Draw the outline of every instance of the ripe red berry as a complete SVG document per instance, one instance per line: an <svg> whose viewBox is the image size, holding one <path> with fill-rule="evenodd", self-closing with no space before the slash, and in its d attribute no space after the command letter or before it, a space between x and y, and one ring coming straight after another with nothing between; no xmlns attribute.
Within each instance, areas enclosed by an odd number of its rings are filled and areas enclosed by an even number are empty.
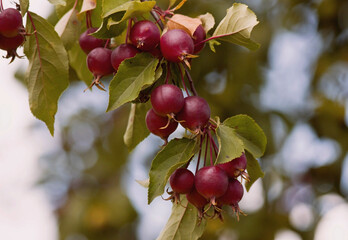
<svg viewBox="0 0 348 240"><path fill-rule="evenodd" d="M190 35L183 30L179 29L172 29L174 30L170 30L163 35L160 40L160 47L164 58L171 62L179 62L184 61L187 57L188 55L192 55L194 50L194 44L192 39Z"/></svg>
<svg viewBox="0 0 348 240"><path fill-rule="evenodd" d="M194 185L194 177L193 173L189 170L185 168L179 168L173 172L170 178L170 184L172 189L174 193L185 194L190 193Z"/></svg>
<svg viewBox="0 0 348 240"><path fill-rule="evenodd" d="M217 165L217 166L225 171L230 178L236 178L242 174L243 174L247 166L247 160L245 155L244 153L239 157L234 159L226 163L220 164Z"/></svg>
<svg viewBox="0 0 348 240"><path fill-rule="evenodd" d="M25 39L23 35L18 35L14 37L8 38L1 35L0 36L0 49L7 51L7 55L6 58L11 58L11 62L16 58L14 57L19 57L16 51L18 47L22 45L24 43Z"/></svg>
<svg viewBox="0 0 348 240"><path fill-rule="evenodd" d="M221 196L225 194L228 186L228 176L223 170L216 166L207 166L202 168L196 173L195 178L195 186L198 192L207 199L211 199L212 202L215 206L215 198L221 197Z"/></svg>
<svg viewBox="0 0 348 240"><path fill-rule="evenodd" d="M15 9L11 8L8 8L0 12L0 34L4 36L9 38L14 37L19 34L21 29L23 29L23 22L22 17L19 11Z"/></svg>
<svg viewBox="0 0 348 240"><path fill-rule="evenodd" d="M135 23L131 29L130 34L130 40L134 46L135 46L139 49L145 51L150 51L154 49L159 43L160 39L160 31L156 25L156 24L152 22L147 20L143 20L136 23Z"/></svg>
<svg viewBox="0 0 348 240"><path fill-rule="evenodd" d="M96 28L90 28L80 35L79 42L81 49L87 54L94 49L98 47L104 47L105 43L105 40L96 38L96 37L89 35L89 34L93 33L98 29Z"/></svg>
<svg viewBox="0 0 348 240"><path fill-rule="evenodd" d="M165 116L172 113L176 114L177 113L183 108L184 104L184 97L182 91L177 86L170 84L165 84L160 86L155 89L154 90L151 95L151 103L154 110L158 115Z"/></svg>
<svg viewBox="0 0 348 240"><path fill-rule="evenodd" d="M112 51L111 60L112 65L115 70L117 71L120 64L126 59L134 57L136 54L140 52L139 50L132 45L130 44L122 44L120 45Z"/></svg>
<svg viewBox="0 0 348 240"><path fill-rule="evenodd" d="M192 190L192 191L186 195L187 200L199 210L203 213L204 211L204 207L210 202L200 194L198 192L194 186Z"/></svg>
<svg viewBox="0 0 348 240"><path fill-rule="evenodd" d="M147 112L146 117L146 123L147 127L151 133L160 137L166 141L169 136L169 135L175 131L178 125L179 124L171 119L170 121L168 117L164 117L157 115L153 109L151 109ZM169 120L169 125L168 123Z"/></svg>
<svg viewBox="0 0 348 240"><path fill-rule="evenodd" d="M243 186L242 185L238 180L234 179L230 179L228 185L228 187L225 193L225 194L218 198L217 199L218 204L225 205L239 206L238 205L239 201L242 199L244 192Z"/></svg>
<svg viewBox="0 0 348 240"><path fill-rule="evenodd" d="M205 44L206 43L197 44L200 43L202 41L206 39L206 33L202 25L199 25L195 31L193 35L193 40L195 45L194 46L194 54L196 54L198 53L204 48Z"/></svg>
<svg viewBox="0 0 348 240"><path fill-rule="evenodd" d="M202 128L209 122L210 116L210 109L208 104L205 99L197 96L189 96L184 99L184 106L180 112L176 115L176 118L184 128L187 128L193 131Z"/></svg>
<svg viewBox="0 0 348 240"><path fill-rule="evenodd" d="M114 69L112 68L111 61L111 50L106 48L99 47L92 50L87 56L87 63L88 69L92 72L94 76L105 76L113 73Z"/></svg>

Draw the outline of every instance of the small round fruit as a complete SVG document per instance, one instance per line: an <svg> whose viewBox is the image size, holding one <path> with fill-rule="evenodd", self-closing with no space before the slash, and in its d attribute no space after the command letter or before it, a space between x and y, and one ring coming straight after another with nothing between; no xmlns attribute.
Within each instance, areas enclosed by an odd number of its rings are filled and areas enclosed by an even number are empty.
<svg viewBox="0 0 348 240"><path fill-rule="evenodd" d="M247 160L244 152L240 157L234 159L226 163L220 164L217 165L217 166L225 171L230 178L236 178L242 174L245 170L247 166Z"/></svg>
<svg viewBox="0 0 348 240"><path fill-rule="evenodd" d="M169 137L169 135L175 131L178 125L178 123L177 122L172 120L171 118L170 122L169 119L170 118L157 115L153 109L151 109L147 112L146 117L146 123L147 127L151 133L160 137L165 140ZM168 122L168 120L169 121L169 125Z"/></svg>
<svg viewBox="0 0 348 240"><path fill-rule="evenodd" d="M225 205L226 205L239 206L237 205L242 198L244 193L244 190L242 185L238 180L234 179L230 179L228 185L228 187L225 193L225 194L218 198L217 199L218 204Z"/></svg>
<svg viewBox="0 0 348 240"><path fill-rule="evenodd" d="M19 34L21 28L23 28L23 22L21 13L17 10L13 8L8 8L0 12L0 34L4 36L9 38L14 37Z"/></svg>
<svg viewBox="0 0 348 240"><path fill-rule="evenodd" d="M126 59L134 57L136 54L140 52L139 50L132 45L130 44L122 44L120 45L112 51L111 57L111 61L113 68L117 71L120 64Z"/></svg>
<svg viewBox="0 0 348 240"><path fill-rule="evenodd" d="M179 112L183 108L184 104L184 97L182 91L177 86L170 84L164 84L154 89L154 90L151 95L151 103L154 110L158 115L165 116L168 114L174 113L175 114Z"/></svg>
<svg viewBox="0 0 348 240"><path fill-rule="evenodd" d="M87 54L93 50L94 49L100 47L104 47L105 43L105 40L96 38L96 37L89 35L89 34L93 33L98 29L96 28L90 28L80 35L79 42L81 49Z"/></svg>
<svg viewBox="0 0 348 240"><path fill-rule="evenodd" d="M204 208L209 202L209 201L200 194L199 193L196 189L197 188L193 187L192 191L186 195L187 200L198 209L202 211Z"/></svg>
<svg viewBox="0 0 348 240"><path fill-rule="evenodd" d="M195 186L198 192L207 199L214 199L220 197L225 194L227 189L229 180L227 175L223 170L216 166L207 166L202 168L196 173L195 178Z"/></svg>
<svg viewBox="0 0 348 240"><path fill-rule="evenodd" d="M184 128L187 128L193 131L198 130L196 129L201 129L205 126L206 126L209 121L210 117L210 109L208 104L205 99L197 96L189 96L184 99L184 106L180 112L176 115L176 118Z"/></svg>
<svg viewBox="0 0 348 240"><path fill-rule="evenodd" d="M135 23L131 29L130 34L130 40L134 46L143 51L150 51L154 49L159 43L160 39L160 31L156 25L156 24L148 20L144 20L136 23Z"/></svg>
<svg viewBox="0 0 348 240"><path fill-rule="evenodd" d="M0 35L0 49L5 50L9 52L15 50L24 43L25 39L23 35L18 35L14 37L10 37L10 38Z"/></svg>
<svg viewBox="0 0 348 240"><path fill-rule="evenodd" d="M88 69L92 72L94 76L105 76L113 73L114 70L111 64L111 50L106 48L99 47L92 50L87 56L87 63Z"/></svg>
<svg viewBox="0 0 348 240"><path fill-rule="evenodd" d="M175 193L184 194L190 193L194 186L194 177L193 173L189 170L185 168L179 168L173 172L170 178L170 184L172 189Z"/></svg>
<svg viewBox="0 0 348 240"><path fill-rule="evenodd" d="M196 54L198 53L204 48L205 44L206 43L200 43L201 42L206 39L206 33L202 25L199 25L195 31L193 35L193 40L195 45L194 46L194 54ZM199 42L200 44L198 44Z"/></svg>
<svg viewBox="0 0 348 240"><path fill-rule="evenodd" d="M171 62L180 62L185 60L188 55L192 55L194 50L194 44L192 39L190 35L183 30L179 29L168 30L161 38L160 41L160 47L164 58Z"/></svg>

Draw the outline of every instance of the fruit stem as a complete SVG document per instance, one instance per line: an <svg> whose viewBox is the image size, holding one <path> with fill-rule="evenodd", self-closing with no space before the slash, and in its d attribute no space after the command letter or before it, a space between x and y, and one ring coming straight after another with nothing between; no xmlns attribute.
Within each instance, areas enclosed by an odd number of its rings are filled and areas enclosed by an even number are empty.
<svg viewBox="0 0 348 240"><path fill-rule="evenodd" d="M171 74L170 71L170 64L168 61L167 68L167 72L166 77L165 84L168 84L169 79Z"/></svg>
<svg viewBox="0 0 348 240"><path fill-rule="evenodd" d="M125 43L127 44L130 32L132 24L132 19L131 17L128 21L128 25L126 35Z"/></svg>
<svg viewBox="0 0 348 240"><path fill-rule="evenodd" d="M200 135L200 141L199 152L197 160L196 170L195 173L197 173L199 167L201 155L202 150L202 146L204 139L203 140L203 135Z"/></svg>
<svg viewBox="0 0 348 240"><path fill-rule="evenodd" d="M217 146L215 142L213 137L212 136L209 130L207 132L209 136L211 144L213 145L214 153L215 153L215 157L217 157Z"/></svg>
<svg viewBox="0 0 348 240"><path fill-rule="evenodd" d="M0 11L3 11L4 10L2 0L0 0Z"/></svg>
<svg viewBox="0 0 348 240"><path fill-rule="evenodd" d="M110 39L107 39L106 44L105 42L104 48L107 48L110 42Z"/></svg>
<svg viewBox="0 0 348 240"><path fill-rule="evenodd" d="M198 96L196 89L195 89L193 81L188 69L188 67L184 64L183 64L185 71L187 77L190 85L191 91L192 91L194 96Z"/></svg>
<svg viewBox="0 0 348 240"><path fill-rule="evenodd" d="M86 23L87 29L91 28L92 27L91 20L91 11L90 10L86 12Z"/></svg>
<svg viewBox="0 0 348 240"><path fill-rule="evenodd" d="M177 66L179 69L182 82L183 85L186 92L189 97L190 95L187 89L185 82L183 73L181 68L179 64L177 64Z"/></svg>
<svg viewBox="0 0 348 240"><path fill-rule="evenodd" d="M158 25L163 32L164 26L161 20L158 15L153 8L150 12L150 13L155 20ZM147 1L145 0L139 0L142 2Z"/></svg>
<svg viewBox="0 0 348 240"><path fill-rule="evenodd" d="M212 152L213 151L212 148L212 139L209 133L209 132L208 130L208 135L209 141L210 145L209 143L210 155L210 163L212 167L214 165L213 161L213 157Z"/></svg>
<svg viewBox="0 0 348 240"><path fill-rule="evenodd" d="M208 144L208 137L206 134L206 138L205 143L206 144L205 151L204 166L206 165L207 156Z"/></svg>
<svg viewBox="0 0 348 240"><path fill-rule="evenodd" d="M233 34L235 33L228 33L230 34L225 34L214 36L211 37L199 42L195 44L195 46L199 45L214 39L223 37L232 35Z"/></svg>

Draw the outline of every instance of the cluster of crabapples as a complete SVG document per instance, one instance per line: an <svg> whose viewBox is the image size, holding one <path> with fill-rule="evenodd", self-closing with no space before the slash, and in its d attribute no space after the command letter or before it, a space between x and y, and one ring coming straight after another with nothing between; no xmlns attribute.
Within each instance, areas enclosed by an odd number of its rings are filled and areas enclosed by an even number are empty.
<svg viewBox="0 0 348 240"><path fill-rule="evenodd" d="M15 57L19 57L16 51L19 46L23 45L25 38L26 32L24 27L21 13L16 9L12 8L2 9L1 7L0 12L0 49L7 51L7 55L6 58L11 58L11 63Z"/></svg>
<svg viewBox="0 0 348 240"><path fill-rule="evenodd" d="M147 20L136 21L132 26L130 30L127 34L125 43L121 44L111 51L110 47L109 40L99 39L91 35L98 29L90 27L80 36L79 42L82 49L87 54L87 65L89 70L91 71L95 78L90 87L95 85L102 90L104 86L100 80L101 77L116 73L121 63L126 59L134 57L137 53L144 52L149 52L155 57L160 59L163 57L169 62L179 63L180 62L185 62L204 47L205 43L200 43L206 38L206 34L201 24L196 30L192 37L185 31L181 29L174 29L166 31L161 37L161 31L154 22Z"/></svg>

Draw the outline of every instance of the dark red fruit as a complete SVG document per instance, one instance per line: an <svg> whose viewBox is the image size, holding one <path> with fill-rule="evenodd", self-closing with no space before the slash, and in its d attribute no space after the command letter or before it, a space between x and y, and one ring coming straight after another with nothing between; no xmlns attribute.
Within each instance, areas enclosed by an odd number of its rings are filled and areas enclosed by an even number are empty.
<svg viewBox="0 0 348 240"><path fill-rule="evenodd" d="M193 35L194 47L194 54L196 54L198 53L204 48L205 44L206 43L200 43L201 42L206 39L206 33L202 25L199 25L195 31ZM198 44L199 42L200 44Z"/></svg>
<svg viewBox="0 0 348 240"><path fill-rule="evenodd" d="M184 97L182 91L177 86L170 84L165 84L158 87L152 92L151 97L151 103L154 110L158 115L165 116L168 114L174 113L175 114L179 112L183 108L184 104Z"/></svg>
<svg viewBox="0 0 348 240"><path fill-rule="evenodd" d="M11 61L11 62L16 58L14 57L19 57L16 51L16 49L24 43L25 39L23 35L18 35L14 37L8 38L1 35L0 36L0 49L7 51L7 54L6 58L12 58Z"/></svg>
<svg viewBox="0 0 348 240"><path fill-rule="evenodd" d="M229 181L227 190L225 194L218 198L217 199L218 204L225 205L233 205L233 206L237 205L242 198L244 193L244 190L242 185L238 180L234 179L230 179Z"/></svg>
<svg viewBox="0 0 348 240"><path fill-rule="evenodd" d="M175 170L171 176L170 179L170 184L173 191L173 192L181 194L185 194L190 193L194 185L194 177L193 173L189 170L185 168L178 168L180 169Z"/></svg>
<svg viewBox="0 0 348 240"><path fill-rule="evenodd" d="M158 59L161 59L163 57L161 52L159 48L160 47L157 47L149 51L150 54L152 54L152 56Z"/></svg>
<svg viewBox="0 0 348 240"><path fill-rule="evenodd" d="M0 12L0 34L4 36L9 38L14 37L20 33L22 28L22 30L24 30L23 26L23 22L21 14L18 10L12 8L8 8Z"/></svg>
<svg viewBox="0 0 348 240"><path fill-rule="evenodd" d="M174 30L170 30L163 35L160 40L160 47L164 58L171 62L179 62L184 61L187 57L188 55L192 55L194 50L194 44L192 39L190 35L183 30L179 29L172 29Z"/></svg>
<svg viewBox="0 0 348 240"><path fill-rule="evenodd" d="M198 192L195 187L194 187L190 193L186 194L186 197L188 201L198 209L201 210L203 210L202 213L204 210L204 208L209 202L208 200L198 193Z"/></svg>
<svg viewBox="0 0 348 240"><path fill-rule="evenodd" d="M160 137L165 140L167 139L169 135L175 131L178 125L178 123L173 120L168 118L169 117L164 117L157 115L153 109L151 109L147 112L146 117L146 123L147 127L151 133Z"/></svg>
<svg viewBox="0 0 348 240"><path fill-rule="evenodd" d="M180 112L176 115L176 118L184 128L187 128L193 131L198 130L196 129L201 129L209 122L210 116L210 109L208 104L205 99L202 98L197 96L189 96L184 99L184 106Z"/></svg>
<svg viewBox="0 0 348 240"><path fill-rule="evenodd" d="M134 46L135 46L139 49L145 51L150 51L154 49L159 43L160 39L160 31L156 25L156 24L152 22L147 20L143 20L136 23L135 23L131 29L130 34L130 40Z"/></svg>
<svg viewBox="0 0 348 240"><path fill-rule="evenodd" d="M217 166L225 171L230 178L236 178L242 174L243 174L247 166L247 160L245 155L244 153L239 157L234 159L226 163L220 164L217 165Z"/></svg>
<svg viewBox="0 0 348 240"><path fill-rule="evenodd" d="M215 198L218 198L225 194L227 189L229 180L227 175L223 170L216 166L207 166L202 168L196 173L195 178L195 186L198 192L207 199L210 199L213 205L216 205L215 200Z"/></svg>
<svg viewBox="0 0 348 240"><path fill-rule="evenodd" d="M139 50L132 45L130 44L122 44L120 45L112 51L111 60L112 65L115 70L117 71L120 64L126 59L134 57L136 54L140 52Z"/></svg>
<svg viewBox="0 0 348 240"><path fill-rule="evenodd" d="M79 43L82 50L87 54L90 52L94 49L100 47L104 47L105 44L105 40L96 38L96 37L89 35L89 34L93 33L98 29L96 28L89 28L83 33L81 35L79 39Z"/></svg>
<svg viewBox="0 0 348 240"><path fill-rule="evenodd" d="M99 47L92 50L87 56L87 63L88 69L92 72L94 76L105 76L113 73L114 69L112 68L111 61L111 53L112 51L110 49L104 48Z"/></svg>

